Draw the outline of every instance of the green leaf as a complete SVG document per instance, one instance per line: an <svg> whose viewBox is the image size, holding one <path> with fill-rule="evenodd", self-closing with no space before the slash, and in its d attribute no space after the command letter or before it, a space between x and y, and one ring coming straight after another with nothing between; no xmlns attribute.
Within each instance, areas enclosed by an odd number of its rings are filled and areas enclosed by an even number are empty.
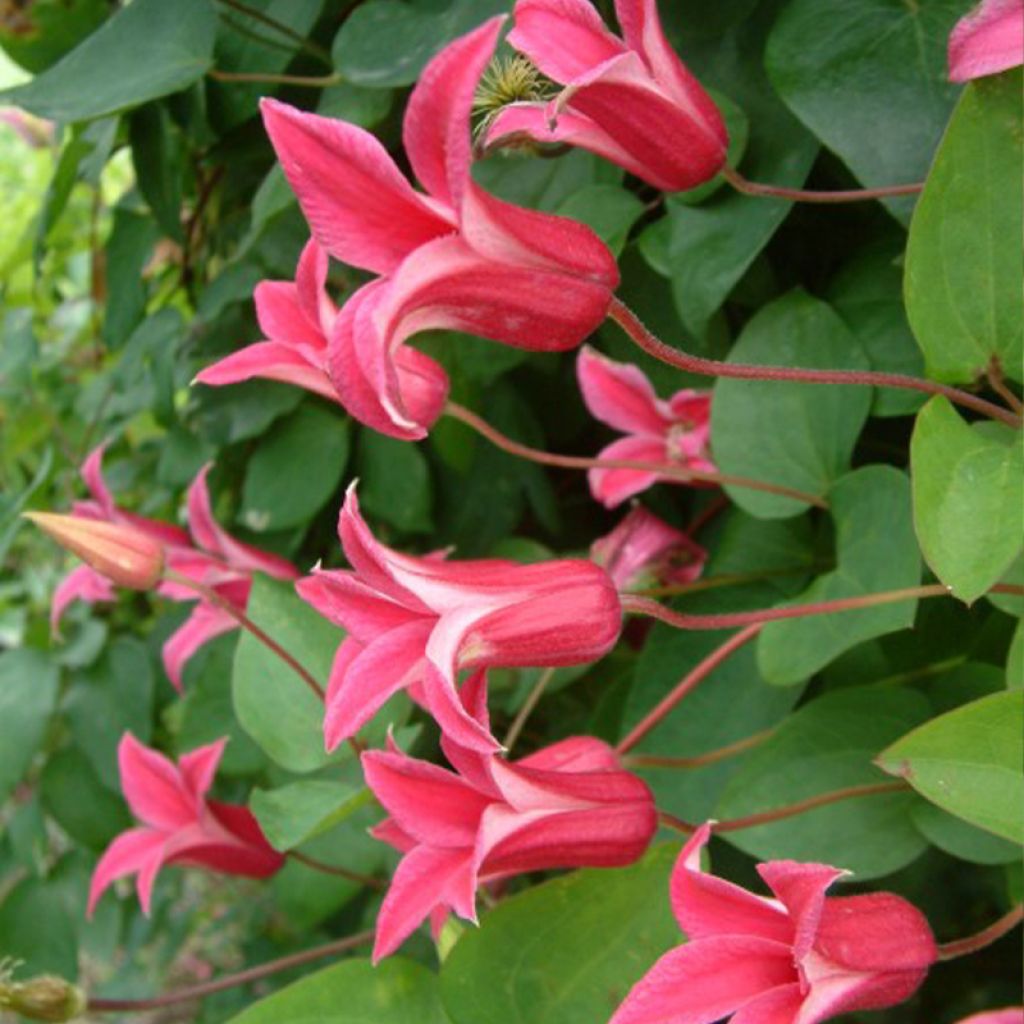
<svg viewBox="0 0 1024 1024"><path fill-rule="evenodd" d="M419 448L408 442L388 437L372 430L366 429L360 432L358 452L359 497L361 505L369 515L380 519L404 532L431 532L432 489L427 461Z"/></svg>
<svg viewBox="0 0 1024 1024"><path fill-rule="evenodd" d="M976 864L1004 864L1021 861L1021 846L981 830L946 812L933 804L922 801L914 805L912 815L915 825L933 845L954 857Z"/></svg>
<svg viewBox="0 0 1024 1024"><path fill-rule="evenodd" d="M52 973L71 981L76 979L78 971L78 950L76 922L69 910L59 885L28 877L15 886L0 903L0 945L5 957L24 962L26 975Z"/></svg>
<svg viewBox="0 0 1024 1024"><path fill-rule="evenodd" d="M436 975L417 963L392 956L375 967L367 960L351 959L310 975L255 1004L230 1020L229 1024L449 1024L441 1004Z"/></svg>
<svg viewBox="0 0 1024 1024"><path fill-rule="evenodd" d="M721 378L715 383L712 410L713 457L720 471L752 478L824 497L834 481L849 469L852 452L869 411L872 390L859 386L814 385L795 382L766 382ZM796 290L765 306L748 324L729 355L729 362L821 368L866 369L869 363L854 336L827 304ZM782 518L802 512L809 504L796 499L727 485L726 492L745 511L762 518Z"/></svg>
<svg viewBox="0 0 1024 1024"><path fill-rule="evenodd" d="M103 786L88 757L76 747L68 747L49 757L41 778L41 796L47 811L74 840L93 850L102 851L117 834L131 827L132 819L122 798Z"/></svg>
<svg viewBox="0 0 1024 1024"><path fill-rule="evenodd" d="M881 752L876 762L886 771L905 779L920 794L949 813L994 834L1020 844L1024 843L1024 819L1021 814L1024 798L1024 691L1014 691L985 697L928 721Z"/></svg>
<svg viewBox="0 0 1024 1024"><path fill-rule="evenodd" d="M183 242L182 219L183 176L185 153L181 138L174 127L164 105L154 103L142 106L132 114L129 123L129 138L138 186L154 218L167 236L176 241Z"/></svg>
<svg viewBox="0 0 1024 1024"><path fill-rule="evenodd" d="M1020 551L1024 520L1024 453L1012 432L1006 431L1008 443L1000 436L968 425L945 397L937 396L929 401L917 418L911 444L915 528L926 560L937 576L958 597L970 604L1000 580Z"/></svg>
<svg viewBox="0 0 1024 1024"><path fill-rule="evenodd" d="M1024 619L1024 595L1008 593L990 593L986 595L991 604L1015 618ZM1024 588L1024 550L1022 550L1006 572L1001 577L999 582Z"/></svg>
<svg viewBox="0 0 1024 1024"><path fill-rule="evenodd" d="M1022 228L1022 209L1018 193L1024 167L1020 137L1022 79L1020 69L999 76L985 78L968 85L955 111L918 204L911 227L906 264L905 297L910 322L925 357L929 376L949 382L970 382L986 370L994 357L1008 377L1021 381L1024 356L1020 310L1020 283L1024 269L1024 257L1019 244Z"/></svg>
<svg viewBox="0 0 1024 1024"><path fill-rule="evenodd" d="M216 16L211 0L176 0L172 5L163 0L136 0L122 9L51 68L28 83L0 93L0 103L19 106L36 115L61 122L76 122L108 115L181 90L201 78L211 66Z"/></svg>
<svg viewBox="0 0 1024 1024"><path fill-rule="evenodd" d="M671 844L655 847L642 862L624 869L580 871L545 883L506 900L484 916L479 929L466 931L443 964L441 981L444 1004L453 1024L593 1024L607 1020L632 986L663 952L683 941L668 904L668 878L679 848Z"/></svg>
<svg viewBox="0 0 1024 1024"><path fill-rule="evenodd" d="M819 0L790 0L772 31L766 49L766 68L776 90L788 106L819 139L840 156L865 186L873 187L922 181L956 98L957 87L947 81L946 42L955 21L970 7L970 0L930 0L924 3L909 3L904 0L846 0L829 11L825 20ZM909 219L913 198L886 201L891 210L904 220Z"/></svg>
<svg viewBox="0 0 1024 1024"><path fill-rule="evenodd" d="M110 9L105 0L36 0L30 6L24 5L9 14L6 22L0 22L0 46L7 55L28 71L38 74L53 64L71 50L88 34L98 28L109 15Z"/></svg>
<svg viewBox="0 0 1024 1024"><path fill-rule="evenodd" d="M714 815L722 821L787 806L812 797L853 786L883 781L870 760L889 742L928 717L928 704L922 696L909 690L864 686L829 694L807 704L791 715L763 745L755 749L732 779ZM758 859L786 858L830 863L853 871L860 880L886 875L912 862L927 845L909 816L916 799L912 793L894 792L847 799L772 823L721 835L728 841Z"/></svg>
<svg viewBox="0 0 1024 1024"><path fill-rule="evenodd" d="M283 851L289 850L328 830L345 819L372 799L370 791L362 786L323 780L311 780L294 783L274 790L255 789L250 798L250 806L268 840L274 848Z"/></svg>
<svg viewBox="0 0 1024 1024"><path fill-rule="evenodd" d="M307 402L262 439L248 463L244 483L239 521L254 531L262 532L304 525L333 497L340 483L350 453L350 421L326 405Z"/></svg>
<svg viewBox="0 0 1024 1024"><path fill-rule="evenodd" d="M0 720L3 724L3 741L0 745L0 801L4 801L26 772L42 740L57 698L59 674L56 666L40 652L25 647L0 653Z"/></svg>
<svg viewBox="0 0 1024 1024"><path fill-rule="evenodd" d="M630 228L644 212L644 205L634 194L617 185L594 184L576 192L559 206L558 213L589 225L606 243L616 256L620 254L625 244Z"/></svg>
<svg viewBox="0 0 1024 1024"><path fill-rule="evenodd" d="M1006 669L1006 685L1008 689L1019 690L1024 690L1024 619L1016 627L1007 660Z"/></svg>
<svg viewBox="0 0 1024 1024"><path fill-rule="evenodd" d="M159 238L159 229L152 218L125 207L118 207L114 212L112 230L106 246L106 276L108 292L103 325L103 341L111 349L120 348L140 323L145 313L146 288L142 273Z"/></svg>
<svg viewBox="0 0 1024 1024"><path fill-rule="evenodd" d="M921 563L911 523L910 487L904 474L890 466L874 465L857 470L838 481L828 496L836 531L836 569L819 577L791 603L800 604L862 596L916 586L920 583ZM758 663L767 681L784 686L802 682L846 651L863 641L912 626L917 605L916 599L837 613L776 621L765 626L758 640Z"/></svg>
<svg viewBox="0 0 1024 1024"><path fill-rule="evenodd" d="M329 759L325 752L322 732L323 706L295 671L247 631L243 631L236 649L232 680L235 711L242 727L275 762L292 772L307 773L322 767ZM343 637L343 633L297 596L292 585L256 575L247 606L247 615L297 660L326 689L333 657Z"/></svg>

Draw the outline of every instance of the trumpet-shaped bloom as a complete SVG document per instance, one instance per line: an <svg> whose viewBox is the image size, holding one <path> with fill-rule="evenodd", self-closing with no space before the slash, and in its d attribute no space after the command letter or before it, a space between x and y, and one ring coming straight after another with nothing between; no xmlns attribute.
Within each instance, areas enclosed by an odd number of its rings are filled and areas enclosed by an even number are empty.
<svg viewBox="0 0 1024 1024"><path fill-rule="evenodd" d="M651 792L643 781L622 768L613 749L593 737L570 738L515 762L465 749L446 736L443 748L455 772L409 757L392 745L388 751L368 751L361 756L367 782L390 816L374 829L374 835L404 853L378 916L374 960L391 954L419 924L430 916L436 932L450 911L476 922L475 893L478 885L526 871L585 866L613 867L631 863L642 855L657 827L657 816ZM462 687L465 706L484 732L488 732L485 677L481 670Z"/></svg>
<svg viewBox="0 0 1024 1024"><path fill-rule="evenodd" d="M509 105L494 120L487 133L488 144L499 141L503 136L524 134L540 142L562 142L588 149L661 189L675 191L693 188L717 174L725 162L729 137L715 104L669 46L661 26L655 0L616 0L615 6L624 39L610 33L589 0L516 0L515 26L507 41L530 58L545 75L566 87L550 104L522 103Z"/></svg>
<svg viewBox="0 0 1024 1024"><path fill-rule="evenodd" d="M692 582L700 577L708 553L686 534L665 522L637 504L611 532L591 545L591 558L608 572L620 592Z"/></svg>
<svg viewBox="0 0 1024 1024"><path fill-rule="evenodd" d="M461 704L456 687L459 671L479 667L552 666L584 663L600 658L615 644L621 624L621 608L614 584L604 570L585 560L558 560L530 566L499 559L449 562L440 557L417 557L401 554L376 541L360 514L355 489L350 488L339 518L339 537L353 570L319 570L296 585L301 596L321 613L348 631L333 664L326 699L325 740L328 751L353 734L396 692L404 688L430 711L445 734L466 748L489 752L499 748L495 740Z"/></svg>
<svg viewBox="0 0 1024 1024"><path fill-rule="evenodd" d="M1024 1024L1024 1007L1012 1007L1004 1009L982 1012L961 1020L958 1024Z"/></svg>
<svg viewBox="0 0 1024 1024"><path fill-rule="evenodd" d="M959 21L952 31L948 46L949 77L952 81L961 82L1000 72L1024 64L1024 0L983 0L973 10Z"/></svg>
<svg viewBox="0 0 1024 1024"><path fill-rule="evenodd" d="M125 732L117 751L123 793L135 817L143 824L116 837L98 862L90 886L87 912L91 916L103 892L118 878L136 874L137 892L144 914L150 911L153 886L159 870L168 863L195 866L222 873L261 878L275 873L284 864L284 857L269 846L251 812L244 806L221 803L207 798L226 742L226 738L183 755L176 764Z"/></svg>
<svg viewBox="0 0 1024 1024"><path fill-rule="evenodd" d="M328 340L337 311L326 292L327 256L315 241L309 241L301 254L294 281L264 281L257 286L254 297L258 321L266 339L248 346L218 361L198 374L195 381L213 386L221 386L255 378L262 378L290 383L336 401L338 397L327 371L326 361Z"/></svg>
<svg viewBox="0 0 1024 1024"><path fill-rule="evenodd" d="M710 434L710 392L687 389L678 391L668 400L659 399L649 381L640 369L630 364L616 363L586 346L580 351L577 363L577 376L585 404L595 418L628 435L603 449L598 458L653 463L700 471L715 471L708 453ZM611 508L666 478L655 471L628 469L593 468L588 473L591 492L596 499Z"/></svg>
<svg viewBox="0 0 1024 1024"><path fill-rule="evenodd" d="M515 207L486 193L469 178L471 158L470 113L477 83L492 53L502 20L499 16L446 46L425 68L406 108L402 141L414 173L426 192L415 191L375 136L349 123L302 112L269 98L262 107L268 133L318 244L339 260L382 276L359 289L344 305L332 325L326 364L341 403L360 421L386 434L405 439L421 439L441 412L448 392L448 377L439 363L404 344L416 332L439 328L459 330L530 350L557 351L575 347L604 320L619 275L612 254L590 229L569 219Z"/></svg>
<svg viewBox="0 0 1024 1024"><path fill-rule="evenodd" d="M700 855L710 836L710 826L702 826L685 846L673 872L670 895L674 914L690 941L664 955L634 987L611 1020L613 1024L711 1024L728 1017L733 1024L816 1024L844 1013L888 1007L904 1001L916 991L938 954L932 933L922 914L904 899L888 892L827 899L826 891L845 872L823 864L771 861L757 868L776 898L765 898L700 870Z"/></svg>

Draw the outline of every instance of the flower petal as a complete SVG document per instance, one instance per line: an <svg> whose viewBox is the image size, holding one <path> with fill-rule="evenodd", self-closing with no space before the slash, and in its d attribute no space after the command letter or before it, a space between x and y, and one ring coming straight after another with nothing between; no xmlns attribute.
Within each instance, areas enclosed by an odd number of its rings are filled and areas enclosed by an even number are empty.
<svg viewBox="0 0 1024 1024"><path fill-rule="evenodd" d="M602 355L589 346L583 346L577 358L577 377L582 396L588 409L595 418L621 432L631 434L644 434L661 438L674 422L665 403L659 400L647 376L636 365L617 362Z"/></svg>
<svg viewBox="0 0 1024 1024"><path fill-rule="evenodd" d="M1020 0L984 0L958 22L950 35L948 49L949 76L952 81L961 82L996 73L1021 65L1024 60L1024 3Z"/></svg>
<svg viewBox="0 0 1024 1024"><path fill-rule="evenodd" d="M552 772L596 772L619 771L622 767L619 757L612 747L597 738L588 736L578 736L568 738L545 747L514 762L518 767L535 769Z"/></svg>
<svg viewBox="0 0 1024 1024"><path fill-rule="evenodd" d="M799 983L793 983L772 989L757 997L740 1009L730 1020L729 1024L793 1024L795 1018L800 1009L803 997Z"/></svg>
<svg viewBox="0 0 1024 1024"><path fill-rule="evenodd" d="M657 472L637 469L625 469L593 468L588 471L588 481L593 497L609 508L613 508L657 483L662 478ZM636 436L627 436L612 443L598 453L598 459L612 461L616 460L668 465L665 439Z"/></svg>
<svg viewBox="0 0 1024 1024"><path fill-rule="evenodd" d="M500 795L491 774L491 765L495 762L491 753L483 753L478 749L467 748L454 741L450 734L442 733L440 744L444 754L457 773L478 791L491 794L497 799ZM485 669L472 673L459 690L459 700L469 716L478 723L481 728L490 734L490 722L487 703L487 680Z"/></svg>
<svg viewBox="0 0 1024 1024"><path fill-rule="evenodd" d="M112 583L105 577L87 565L81 565L68 574L58 585L54 592L51 604L50 617L51 631L56 634L61 619L67 607L77 599L88 603L111 602L116 600L116 592Z"/></svg>
<svg viewBox="0 0 1024 1024"><path fill-rule="evenodd" d="M95 447L88 455L80 469L80 474L93 499L108 518L116 515L116 506L112 495L105 482L102 469L102 462L107 446L107 441Z"/></svg>
<svg viewBox="0 0 1024 1024"><path fill-rule="evenodd" d="M228 740L229 739L225 737L212 743L198 748L185 754L178 759L178 764L183 780L197 802L202 801L211 786Z"/></svg>
<svg viewBox="0 0 1024 1024"><path fill-rule="evenodd" d="M140 820L154 828L171 832L195 823L199 811L199 803L187 785L178 768L161 753L140 743L130 732L125 732L118 746L118 760L122 791L134 815Z"/></svg>
<svg viewBox="0 0 1024 1024"><path fill-rule="evenodd" d="M318 327L321 341L325 341L337 310L327 293L326 286L329 267L329 262L327 254L314 239L310 239L300 255L296 271L295 283L299 307L309 323Z"/></svg>
<svg viewBox="0 0 1024 1024"><path fill-rule="evenodd" d="M238 622L226 611L205 602L199 602L185 621L165 642L162 649L162 661L169 679L180 694L183 689L183 678L184 666L197 650L215 637L238 628Z"/></svg>
<svg viewBox="0 0 1024 1024"><path fill-rule="evenodd" d="M297 285L291 281L268 281L259 282L254 292L254 299L259 326L266 337L301 351L305 349L310 353L321 351L326 348L326 337L321 329L318 314L316 320L310 320L307 311L301 302Z"/></svg>
<svg viewBox="0 0 1024 1024"><path fill-rule="evenodd" d="M771 861L757 865L758 872L785 907L794 928L793 949L795 960L800 961L814 943L824 905L826 892L835 881L847 874L844 870L822 864L791 861Z"/></svg>
<svg viewBox="0 0 1024 1024"><path fill-rule="evenodd" d="M103 893L117 879L146 870L147 877L153 879L163 860L162 854L165 838L161 832L147 828L136 828L125 832L116 837L101 857L95 868L91 879L86 914L91 918ZM140 886L140 896L143 912L149 915L152 884L152 880L144 889Z"/></svg>
<svg viewBox="0 0 1024 1024"><path fill-rule="evenodd" d="M819 1024L836 1016L857 1010L881 1009L899 1004L912 996L927 975L927 968L911 971L876 973L837 970L833 965L825 964L821 971L810 977L810 989L806 995L792 1024Z"/></svg>
<svg viewBox="0 0 1024 1024"><path fill-rule="evenodd" d="M273 380L294 385L334 401L339 401L338 393L324 368L310 361L303 353L288 345L276 342L262 341L248 346L217 361L197 374L194 381L210 386L224 386L256 378Z"/></svg>

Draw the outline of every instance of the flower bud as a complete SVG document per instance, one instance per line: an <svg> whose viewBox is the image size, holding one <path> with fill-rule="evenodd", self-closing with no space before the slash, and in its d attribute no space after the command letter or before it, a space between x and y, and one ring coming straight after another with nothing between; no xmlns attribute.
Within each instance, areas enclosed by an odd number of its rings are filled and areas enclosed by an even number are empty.
<svg viewBox="0 0 1024 1024"><path fill-rule="evenodd" d="M57 976L43 975L18 983L0 982L0 1006L30 1020L61 1023L71 1021L81 1016L87 1008L87 998L82 989Z"/></svg>
<svg viewBox="0 0 1024 1024"><path fill-rule="evenodd" d="M79 557L92 568L115 584L137 590L149 590L160 580L164 567L164 549L158 541L128 525L91 519L80 516L33 512L24 514L59 544Z"/></svg>

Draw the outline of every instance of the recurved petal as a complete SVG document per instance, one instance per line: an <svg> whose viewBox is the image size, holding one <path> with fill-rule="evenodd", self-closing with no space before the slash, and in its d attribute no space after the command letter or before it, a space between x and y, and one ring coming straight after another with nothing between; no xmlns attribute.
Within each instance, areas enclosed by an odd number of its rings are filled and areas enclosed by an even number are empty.
<svg viewBox="0 0 1024 1024"><path fill-rule="evenodd" d="M81 565L66 576L55 589L51 604L50 617L51 629L56 635L60 621L66 608L77 599L87 603L108 602L116 600L116 591L108 579L87 565Z"/></svg>
<svg viewBox="0 0 1024 1024"><path fill-rule="evenodd" d="M377 591L363 582L351 571L314 569L313 574L297 581L296 589L300 597L326 618L345 629L364 646L373 642L382 633L424 617L422 613L412 610Z"/></svg>
<svg viewBox="0 0 1024 1024"><path fill-rule="evenodd" d="M949 76L952 81L960 82L1000 72L1024 63L1024 3L1020 0L983 0L972 11L958 22L950 36L948 50Z"/></svg>
<svg viewBox="0 0 1024 1024"><path fill-rule="evenodd" d="M129 732L125 732L118 746L118 760L122 790L132 812L138 819L156 829L171 832L194 823L199 812L198 802L186 784L177 766L157 751L142 744Z"/></svg>
<svg viewBox="0 0 1024 1024"><path fill-rule="evenodd" d="M818 968L808 972L810 987L792 1024L820 1024L837 1016L852 1011L881 1009L896 1005L911 997L923 981L927 973L926 967L911 971L897 971L885 973L865 973L840 969L827 961ZM814 953L808 959L813 967Z"/></svg>
<svg viewBox="0 0 1024 1024"><path fill-rule="evenodd" d="M185 665L198 649L217 636L238 628L238 623L228 612L204 602L199 602L187 619L165 642L162 649L162 661L168 677L179 693L183 690L182 679Z"/></svg>
<svg viewBox="0 0 1024 1024"><path fill-rule="evenodd" d="M202 801L211 786L228 740L224 737L212 743L195 749L178 758L178 764L183 780L197 802Z"/></svg>
<svg viewBox="0 0 1024 1024"><path fill-rule="evenodd" d="M803 998L799 982L772 989L757 997L740 1009L730 1020L729 1024L793 1024L799 1011Z"/></svg>
<svg viewBox="0 0 1024 1024"><path fill-rule="evenodd" d="M80 474L93 499L100 507L105 515L110 517L116 514L116 506L112 495L104 479L102 468L102 462L107 445L106 441L94 447L81 466Z"/></svg>
<svg viewBox="0 0 1024 1024"><path fill-rule="evenodd" d="M123 833L116 837L99 860L91 878L86 915L91 918L104 891L117 879L146 870L148 877L154 877L162 862L162 851L165 837L160 832L146 828L136 828ZM143 912L148 915L150 907L151 883L140 893Z"/></svg>
<svg viewBox="0 0 1024 1024"><path fill-rule="evenodd" d="M310 239L301 253L297 267L295 282L299 307L310 324L318 326L322 344L326 340L330 326L337 311L326 290L329 263L327 254L314 239Z"/></svg>
<svg viewBox="0 0 1024 1024"><path fill-rule="evenodd" d="M636 365L616 362L602 355L588 345L580 349L576 365L578 382L585 404L593 416L609 426L624 433L652 435L660 438L671 427L673 420L665 403L659 400L647 376Z"/></svg>
<svg viewBox="0 0 1024 1024"><path fill-rule="evenodd" d="M613 508L657 483L661 478L657 472L639 469L611 468L599 468L588 469L588 481L592 496L608 508ZM654 438L634 435L620 438L597 453L600 460L636 462L658 465L667 465L666 444L664 438Z"/></svg>
<svg viewBox="0 0 1024 1024"><path fill-rule="evenodd" d="M253 293L259 325L266 338L315 353L326 348L326 338L321 328L318 310L307 311L303 305L297 284L292 282L267 280L259 283ZM310 311L315 319L310 319Z"/></svg>
<svg viewBox="0 0 1024 1024"><path fill-rule="evenodd" d="M608 744L594 737L586 736L576 736L554 743L516 761L515 765L551 772L598 772L619 771L622 767L618 756Z"/></svg>
<svg viewBox="0 0 1024 1024"><path fill-rule="evenodd" d="M819 863L805 863L793 861L771 861L757 865L758 872L785 907L794 928L793 948L795 959L799 961L814 944L826 899L825 894L832 884L847 873L843 870Z"/></svg>
<svg viewBox="0 0 1024 1024"><path fill-rule="evenodd" d="M269 341L255 343L227 356L199 372L195 378L196 382L211 386L224 386L256 378L273 380L294 385L338 403L339 396L323 365L312 361L302 352L287 344Z"/></svg>
<svg viewBox="0 0 1024 1024"><path fill-rule="evenodd" d="M478 791L491 794L497 799L500 795L491 774L491 766L494 761L494 755L462 746L446 733L442 733L440 744L445 756L459 775ZM478 670L470 675L460 688L459 699L466 712L485 731L490 735L490 725L487 701L487 682L485 670Z"/></svg>
<svg viewBox="0 0 1024 1024"><path fill-rule="evenodd" d="M548 810L573 810L591 808L606 804L637 804L649 806L653 814L653 796L645 781L625 769L592 771L545 770L518 762L514 763L496 759L491 768L492 775L507 804L519 811Z"/></svg>

